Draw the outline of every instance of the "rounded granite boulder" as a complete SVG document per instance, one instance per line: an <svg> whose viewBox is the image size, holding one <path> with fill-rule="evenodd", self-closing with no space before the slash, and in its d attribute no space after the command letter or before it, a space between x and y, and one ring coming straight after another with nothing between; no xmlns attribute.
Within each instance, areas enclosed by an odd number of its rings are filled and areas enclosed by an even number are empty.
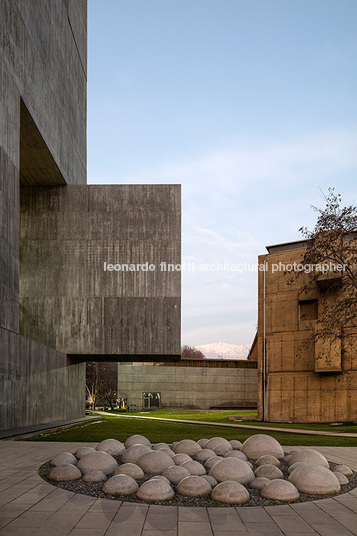
<svg viewBox="0 0 357 536"><path fill-rule="evenodd" d="M120 460L123 463L136 463L139 458L144 454L148 452L151 452L151 448L149 446L145 445L141 445L137 444L130 447L122 453Z"/></svg>
<svg viewBox="0 0 357 536"><path fill-rule="evenodd" d="M161 474L164 470L173 465L172 458L167 454L158 450L148 452L142 455L136 462L146 474Z"/></svg>
<svg viewBox="0 0 357 536"><path fill-rule="evenodd" d="M242 448L242 443L238 440L230 440L229 443L233 446L231 447L235 450L240 450L241 446Z"/></svg>
<svg viewBox="0 0 357 536"><path fill-rule="evenodd" d="M152 445L152 450L160 450L164 448L167 449L165 448L170 448L168 444L164 442L162 442Z"/></svg>
<svg viewBox="0 0 357 536"><path fill-rule="evenodd" d="M187 497L203 497L211 494L212 488L209 482L203 478L199 476L187 476L178 483L177 490L178 494Z"/></svg>
<svg viewBox="0 0 357 536"><path fill-rule="evenodd" d="M205 444L205 448L213 450L220 445L222 446L226 446L228 450L227 449L227 453L228 451L233 449L233 447L229 441L224 438L220 437L216 437L209 439L209 441Z"/></svg>
<svg viewBox="0 0 357 536"><path fill-rule="evenodd" d="M329 464L326 458L319 452L312 449L303 449L295 452L288 462L289 466L290 466L298 462L301 462L312 465L318 465L329 469Z"/></svg>
<svg viewBox="0 0 357 536"><path fill-rule="evenodd" d="M194 456L203 449L202 448L197 442L189 439L185 439L187 440L182 440L178 442L174 449L175 454L177 454L181 453L186 454L190 456Z"/></svg>
<svg viewBox="0 0 357 536"><path fill-rule="evenodd" d="M175 454L172 459L172 460L175 464L176 465L180 465L186 461L192 461L192 457L182 453L179 454Z"/></svg>
<svg viewBox="0 0 357 536"><path fill-rule="evenodd" d="M279 467L281 466L281 462L274 456L268 455L264 455L259 458L258 459L256 462L257 467L267 464L272 465L276 465L274 466Z"/></svg>
<svg viewBox="0 0 357 536"><path fill-rule="evenodd" d="M306 465L308 466L296 468L289 476L289 481L294 484L299 491L304 493L324 495L338 493L340 490L340 484L335 474L327 468L320 465Z"/></svg>
<svg viewBox="0 0 357 536"><path fill-rule="evenodd" d="M124 463L117 468L114 473L114 476L122 474L125 475L129 476L136 480L140 480L140 479L144 478L144 473L142 469L137 465L133 463Z"/></svg>
<svg viewBox="0 0 357 536"><path fill-rule="evenodd" d="M175 495L174 491L170 485L166 482L160 479L150 479L142 484L136 494L137 498L141 500L149 502L164 501L168 501L173 499Z"/></svg>
<svg viewBox="0 0 357 536"><path fill-rule="evenodd" d="M258 460L261 456L266 455L270 455L280 459L284 457L284 453L282 448L280 444L277 440L270 436L265 434L256 434L250 437L242 444L241 451L251 460Z"/></svg>
<svg viewBox="0 0 357 536"><path fill-rule="evenodd" d="M107 480L107 476L101 471L95 470L96 471L91 471L87 473L83 476L83 481L88 482L104 482Z"/></svg>
<svg viewBox="0 0 357 536"><path fill-rule="evenodd" d="M298 500L300 498L300 494L297 488L290 482L286 480L278 479L276 480L271 480L261 488L260 495L264 498L281 502L290 502Z"/></svg>
<svg viewBox="0 0 357 536"><path fill-rule="evenodd" d="M254 473L255 477L263 477L267 478L271 480L277 479L281 479L283 478L283 474L281 470L277 467L274 465L269 464L265 464L260 466L256 469Z"/></svg>
<svg viewBox="0 0 357 536"><path fill-rule="evenodd" d="M151 447L151 443L145 436L139 435L132 435L134 436L130 436L125 442L124 445L126 449L127 449L132 446L137 445L145 445Z"/></svg>
<svg viewBox="0 0 357 536"><path fill-rule="evenodd" d="M64 452L55 456L50 462L52 466L59 466L65 464L77 465L77 458L72 454L68 452Z"/></svg>
<svg viewBox="0 0 357 536"><path fill-rule="evenodd" d="M204 475L206 474L206 470L202 464L197 461L191 460L193 461L188 461L181 464L180 467L182 467L188 470L191 475L200 476Z"/></svg>
<svg viewBox="0 0 357 536"><path fill-rule="evenodd" d="M216 462L210 470L209 475L216 479L218 482L229 481L235 481L241 484L247 484L255 477L252 470L245 461L234 458L224 458Z"/></svg>
<svg viewBox="0 0 357 536"><path fill-rule="evenodd" d="M203 438L199 440L198 443L203 449L204 447L208 441L208 439L204 438Z"/></svg>
<svg viewBox="0 0 357 536"><path fill-rule="evenodd" d="M131 495L137 492L138 488L138 485L135 480L131 477L127 475L117 475L113 476L106 481L102 489L103 493L110 495Z"/></svg>
<svg viewBox="0 0 357 536"><path fill-rule="evenodd" d="M251 489L261 489L266 484L271 481L267 478L263 477L257 477L250 481L249 484L248 484Z"/></svg>
<svg viewBox="0 0 357 536"><path fill-rule="evenodd" d="M97 448L96 446L96 451L104 452L109 454L112 456L119 456L125 451L125 447L124 444L117 440L113 439L107 439L98 444Z"/></svg>
<svg viewBox="0 0 357 536"><path fill-rule="evenodd" d="M166 477L170 482L177 484L181 480L191 474L185 467L181 466L175 466L177 465L170 467L163 472L162 476Z"/></svg>
<svg viewBox="0 0 357 536"><path fill-rule="evenodd" d="M250 499L249 493L245 487L236 481L227 481L219 483L212 491L211 494L211 500L226 504L235 505L243 504L249 501Z"/></svg>
<svg viewBox="0 0 357 536"><path fill-rule="evenodd" d="M238 450L230 450L232 451L228 451L224 457L227 458L231 458L229 457L240 459L244 461L247 461L247 459L246 455L242 452Z"/></svg>
<svg viewBox="0 0 357 536"><path fill-rule="evenodd" d="M225 444L219 444L212 449L214 451L215 455L222 456L224 457L228 453L233 451L232 447L230 444L229 446Z"/></svg>
<svg viewBox="0 0 357 536"><path fill-rule="evenodd" d="M344 485L349 483L349 481L347 477L341 473L334 471L334 473L338 480L340 484L340 485Z"/></svg>
<svg viewBox="0 0 357 536"><path fill-rule="evenodd" d="M309 465L311 465L304 462L297 462L288 467L288 474L291 474L296 468L301 467L305 467Z"/></svg>
<svg viewBox="0 0 357 536"><path fill-rule="evenodd" d="M208 470L212 468L214 464L218 462L218 461L223 459L223 457L221 456L214 456L210 458L205 462L204 463L204 467Z"/></svg>
<svg viewBox="0 0 357 536"><path fill-rule="evenodd" d="M80 447L76 450L75 455L77 459L81 459L84 455L91 453L96 452L94 448L90 447Z"/></svg>
<svg viewBox="0 0 357 536"><path fill-rule="evenodd" d="M350 476L354 473L353 472L348 466L341 464L337 465L336 465L334 469L334 472L338 472L346 476Z"/></svg>
<svg viewBox="0 0 357 536"><path fill-rule="evenodd" d="M172 458L176 455L175 454L168 446L167 448L163 448L159 449L159 452L165 452L167 454Z"/></svg>
<svg viewBox="0 0 357 536"><path fill-rule="evenodd" d="M202 478L205 479L211 486L212 488L216 486L218 483L216 479L209 475L202 475L201 479Z"/></svg>
<svg viewBox="0 0 357 536"><path fill-rule="evenodd" d="M64 482L76 480L81 478L82 474L80 470L75 465L69 464L61 464L63 465L54 466L49 475L49 479L58 482Z"/></svg>
<svg viewBox="0 0 357 536"><path fill-rule="evenodd" d="M84 474L91 471L98 470L102 472L107 475L113 473L118 466L118 464L114 458L109 454L101 451L97 451L92 453L87 454L78 461L77 466L82 473Z"/></svg>
<svg viewBox="0 0 357 536"><path fill-rule="evenodd" d="M194 456L195 460L201 463L202 463L206 462L209 458L216 455L214 451L210 449L203 449Z"/></svg>

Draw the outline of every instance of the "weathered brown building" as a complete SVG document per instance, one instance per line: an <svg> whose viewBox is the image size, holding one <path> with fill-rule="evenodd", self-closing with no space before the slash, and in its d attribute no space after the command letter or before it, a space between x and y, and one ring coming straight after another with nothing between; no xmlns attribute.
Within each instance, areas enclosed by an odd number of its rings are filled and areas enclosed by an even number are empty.
<svg viewBox="0 0 357 536"><path fill-rule="evenodd" d="M329 285L339 277L342 282L341 272L333 273L323 273L316 279L311 272L305 271L298 277L290 278L283 272L294 263L300 264L306 250L306 242L300 241L267 247L268 254L258 257L261 269L265 263L265 270L259 269L258 294L259 307L258 312L258 406L259 418L269 421L316 422L351 421L357 420L357 377L356 328L352 326L345 326L340 337L329 341L315 336L318 326L324 315L324 308L336 297L336 293L344 292L343 285L335 285L335 292L328 292Z"/></svg>

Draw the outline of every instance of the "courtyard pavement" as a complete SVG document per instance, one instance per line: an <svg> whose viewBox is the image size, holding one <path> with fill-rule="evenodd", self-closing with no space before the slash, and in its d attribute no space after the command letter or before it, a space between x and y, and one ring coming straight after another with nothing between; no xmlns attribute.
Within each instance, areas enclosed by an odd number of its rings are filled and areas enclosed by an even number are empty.
<svg viewBox="0 0 357 536"><path fill-rule="evenodd" d="M346 536L357 535L357 489L337 497L305 503L264 507L242 507L200 508L146 505L103 499L97 499L63 490L44 481L36 474L40 465L58 453L66 451L73 452L80 446L96 446L92 443L34 442L0 441L0 536L195 536L231 536L235 535L260 536ZM322 453L331 461L347 464L357 472L357 447L321 447L315 449ZM297 446L289 449L296 450Z"/></svg>

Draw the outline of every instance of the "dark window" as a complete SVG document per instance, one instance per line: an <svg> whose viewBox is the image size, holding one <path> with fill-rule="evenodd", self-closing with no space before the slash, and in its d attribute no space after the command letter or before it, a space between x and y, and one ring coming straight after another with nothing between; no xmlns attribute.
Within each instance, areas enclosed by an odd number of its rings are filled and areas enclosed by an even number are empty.
<svg viewBox="0 0 357 536"><path fill-rule="evenodd" d="M305 320L314 320L318 318L318 301L319 300L315 299L313 300L309 300L299 301L299 319L300 321Z"/></svg>

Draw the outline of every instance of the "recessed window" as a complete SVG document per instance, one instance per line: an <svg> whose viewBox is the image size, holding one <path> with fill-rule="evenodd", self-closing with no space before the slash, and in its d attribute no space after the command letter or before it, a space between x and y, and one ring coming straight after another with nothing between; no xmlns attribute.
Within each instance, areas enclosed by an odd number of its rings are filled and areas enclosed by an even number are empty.
<svg viewBox="0 0 357 536"><path fill-rule="evenodd" d="M148 392L144 392L143 395L143 408L146 409L159 409L160 407L161 396L160 393L154 392L156 393Z"/></svg>
<svg viewBox="0 0 357 536"><path fill-rule="evenodd" d="M317 298L312 300L307 300L299 301L299 321L310 320L314 320L318 319L318 302Z"/></svg>

